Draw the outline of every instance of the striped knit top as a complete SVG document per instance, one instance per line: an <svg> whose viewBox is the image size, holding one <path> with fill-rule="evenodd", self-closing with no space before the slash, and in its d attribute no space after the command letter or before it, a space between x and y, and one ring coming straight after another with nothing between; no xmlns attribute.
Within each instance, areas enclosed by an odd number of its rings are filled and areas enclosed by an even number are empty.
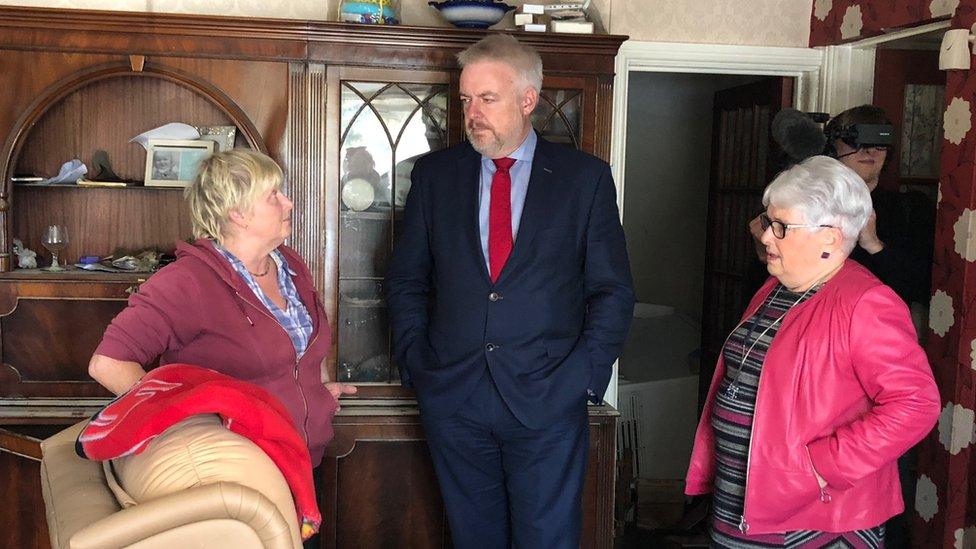
<svg viewBox="0 0 976 549"><path fill-rule="evenodd" d="M723 347L723 359L726 365L725 376L716 393L711 423L715 433L716 470L712 522L712 547L741 548L777 547L800 548L858 548L871 549L883 547L884 525L868 530L842 533L829 533L810 531L799 531L774 534L748 535L742 533L739 528L743 513L749 447L758 386L765 356L787 312L815 294L819 287L803 293L792 292L779 283L757 312L734 329Z"/></svg>

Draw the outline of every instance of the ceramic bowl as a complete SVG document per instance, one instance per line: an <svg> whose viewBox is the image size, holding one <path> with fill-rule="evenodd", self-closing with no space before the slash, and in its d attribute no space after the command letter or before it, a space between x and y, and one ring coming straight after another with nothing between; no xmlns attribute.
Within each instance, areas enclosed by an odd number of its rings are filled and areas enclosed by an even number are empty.
<svg viewBox="0 0 976 549"><path fill-rule="evenodd" d="M448 0L440 3L431 1L429 5L439 10L442 17L457 27L464 28L475 28L484 29L499 22L507 12L515 8L504 3L488 0Z"/></svg>
<svg viewBox="0 0 976 549"><path fill-rule="evenodd" d="M375 192L373 187L368 180L360 178L355 178L346 182L342 187L341 196L342 203L350 210L358 212L365 211L373 204L375 197Z"/></svg>

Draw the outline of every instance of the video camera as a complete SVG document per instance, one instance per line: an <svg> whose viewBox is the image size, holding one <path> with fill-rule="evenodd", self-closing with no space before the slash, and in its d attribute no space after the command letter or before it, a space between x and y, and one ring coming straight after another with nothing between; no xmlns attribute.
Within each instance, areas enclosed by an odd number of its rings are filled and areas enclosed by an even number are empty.
<svg viewBox="0 0 976 549"><path fill-rule="evenodd" d="M884 124L853 124L855 125L833 128L827 133L828 145L839 139L849 146L855 149L870 147L890 147L894 140L894 129L892 125Z"/></svg>
<svg viewBox="0 0 976 549"><path fill-rule="evenodd" d="M774 118L772 125L772 136L789 159L786 165L799 162L811 156L822 154L837 157L834 145L838 139L857 150L868 147L890 147L894 140L894 127L889 124L857 124L842 126L829 124L830 117L827 113L813 112L802 112L795 109L788 108L780 111Z"/></svg>

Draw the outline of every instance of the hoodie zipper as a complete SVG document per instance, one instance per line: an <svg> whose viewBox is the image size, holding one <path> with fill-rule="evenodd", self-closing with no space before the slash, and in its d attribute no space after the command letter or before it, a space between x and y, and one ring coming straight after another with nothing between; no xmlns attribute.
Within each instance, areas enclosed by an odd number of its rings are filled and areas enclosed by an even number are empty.
<svg viewBox="0 0 976 549"><path fill-rule="evenodd" d="M293 376L296 387L302 399L304 416L302 424L302 435L307 445L309 441L308 430L308 408L307 399L301 386L299 378L299 370L300 360L293 346L293 351L295 354L295 366L293 370ZM265 316L271 319L278 328L290 339L286 330L280 325L275 317L266 311L263 307L259 307L244 297L235 288L234 293L240 300L249 305ZM305 348L311 347L314 342L319 338L317 333ZM255 325L245 312L245 316L251 325Z"/></svg>
<svg viewBox="0 0 976 549"><path fill-rule="evenodd" d="M207 248L199 245L190 244L184 248L178 245L177 250L177 257L184 255L197 258L216 272L224 281L240 301L245 303L272 320L285 334L290 339L287 332L269 312L262 306L258 306L240 294L229 277L228 269L234 269L222 261L217 261L214 256L222 256L219 251L211 247ZM302 398L304 417L301 429L301 433L307 445L309 439L308 432L308 406L307 399L299 380L299 368L300 360L295 351L295 364L293 376L298 391ZM241 307L242 313L251 327L256 325L243 307ZM318 339L318 333L308 344L308 348ZM318 314L318 304L315 303L316 311ZM220 269L216 265L221 265ZM313 326L315 321L313 316Z"/></svg>

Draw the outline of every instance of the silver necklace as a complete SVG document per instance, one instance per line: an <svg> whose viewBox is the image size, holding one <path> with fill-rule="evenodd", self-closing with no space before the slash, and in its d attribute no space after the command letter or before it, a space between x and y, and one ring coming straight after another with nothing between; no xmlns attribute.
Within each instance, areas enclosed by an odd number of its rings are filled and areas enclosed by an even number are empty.
<svg viewBox="0 0 976 549"><path fill-rule="evenodd" d="M735 374L733 379L724 391L725 395L729 398L735 400L739 389L739 379L747 359L749 355L764 335L781 321L790 311L795 306L814 290L820 286L823 282L819 282L809 288L802 294L787 308L785 312L776 319L758 335L746 349L746 346L753 330L758 323L759 318L764 314L769 305L773 303L778 295L783 286L780 284L767 305L762 308L743 342L743 351Z"/></svg>

